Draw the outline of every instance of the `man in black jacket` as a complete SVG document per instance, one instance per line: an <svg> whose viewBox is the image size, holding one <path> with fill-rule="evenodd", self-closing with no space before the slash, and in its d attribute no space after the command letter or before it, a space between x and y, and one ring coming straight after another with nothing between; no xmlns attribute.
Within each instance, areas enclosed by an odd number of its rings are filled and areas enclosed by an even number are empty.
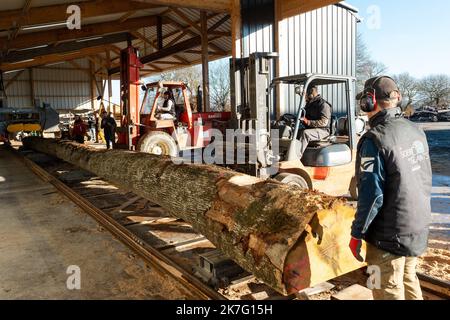
<svg viewBox="0 0 450 320"><path fill-rule="evenodd" d="M427 248L429 222L431 218L431 209L430 204L432 175L428 144L424 132L411 122L401 117L397 107L401 101L401 94L393 79L385 76L370 79L366 82L364 91L356 97L360 102L361 110L367 113L371 129L360 139L356 163L356 173L359 195L356 217L352 225L350 247L353 254L358 260L363 261L360 252L363 238L367 243L366 261L374 273L372 277L374 281L373 295L375 300L422 300L422 294L416 273L417 257L423 254Z"/></svg>
<svg viewBox="0 0 450 320"><path fill-rule="evenodd" d="M310 142L319 141L329 136L330 132L331 118L332 112L330 104L321 97L318 92L318 88L315 86L310 86L307 91L306 99L307 103L305 107L305 116L301 119L304 125L305 129L299 132L300 150L298 150L299 159L301 159L305 150Z"/></svg>

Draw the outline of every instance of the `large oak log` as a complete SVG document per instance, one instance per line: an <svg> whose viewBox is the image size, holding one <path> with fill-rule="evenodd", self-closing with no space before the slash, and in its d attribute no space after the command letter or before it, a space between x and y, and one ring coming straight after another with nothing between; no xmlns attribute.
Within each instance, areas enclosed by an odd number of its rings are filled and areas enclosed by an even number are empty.
<svg viewBox="0 0 450 320"><path fill-rule="evenodd" d="M171 159L148 154L117 150L98 150L75 143L31 137L24 140L25 147L57 157L91 172L121 187L129 190L163 207L173 215L190 223L196 231L208 238L213 244L242 267L273 288L284 294L292 293L357 269L363 266L355 260L348 249L350 226L355 213L353 208L345 204L343 200L313 191L306 191L270 180L264 181L216 166L189 164L175 164Z"/></svg>

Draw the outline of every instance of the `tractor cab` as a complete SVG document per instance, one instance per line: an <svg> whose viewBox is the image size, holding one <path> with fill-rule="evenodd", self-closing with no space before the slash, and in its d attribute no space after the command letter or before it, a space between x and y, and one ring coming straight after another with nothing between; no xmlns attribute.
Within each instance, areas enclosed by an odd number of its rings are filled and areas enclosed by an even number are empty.
<svg viewBox="0 0 450 320"><path fill-rule="evenodd" d="M294 87L295 94L297 95L299 102L296 115L283 115L280 128L281 133L280 146L280 152L282 161L292 161L299 160L301 161L304 166L315 167L333 167L345 165L351 163L353 158L353 151L356 147L355 106L351 91L353 90L354 78L350 77L334 75L308 74L302 74L298 75L273 79L271 86L273 88L278 85L285 85ZM319 141L310 142L310 143L300 160L299 158L300 143L298 139L301 132L304 128L301 119L305 116L306 96L306 91L309 86L317 86L322 93L326 87L339 84L344 88L345 96L338 100L345 106L340 106L339 110L345 110L346 115L348 132L339 132L337 129L338 125L338 121L335 109L331 103L332 111L332 115L330 122L329 135Z"/></svg>
<svg viewBox="0 0 450 320"><path fill-rule="evenodd" d="M138 151L161 155L179 156L180 152L202 148L208 145L211 141L210 129L221 127L230 119L230 112L212 112L194 113L190 104L187 86L182 82L178 82L160 81L141 86L145 92L140 109L140 136L137 148ZM158 111L158 107L164 104L164 92L171 92L170 99L172 99L175 105L175 115L170 117L162 117Z"/></svg>

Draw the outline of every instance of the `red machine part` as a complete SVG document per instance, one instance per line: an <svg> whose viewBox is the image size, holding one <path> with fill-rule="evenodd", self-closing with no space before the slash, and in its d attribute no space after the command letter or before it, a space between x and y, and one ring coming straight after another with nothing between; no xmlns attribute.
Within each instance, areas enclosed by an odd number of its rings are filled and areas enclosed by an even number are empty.
<svg viewBox="0 0 450 320"><path fill-rule="evenodd" d="M228 121L231 117L231 112L216 112L194 113L189 114L188 112L183 112L180 117L180 121L184 123L193 123L193 126L188 128L192 138L192 146L203 147L207 146L211 141L212 134L211 130L216 129L220 130L225 135L225 129Z"/></svg>
<svg viewBox="0 0 450 320"><path fill-rule="evenodd" d="M121 51L121 101L122 109L121 126L122 130L118 133L118 144L125 145L130 149L137 144L139 137L139 99L140 77L139 69L143 67L138 56L138 52L136 48L130 46Z"/></svg>

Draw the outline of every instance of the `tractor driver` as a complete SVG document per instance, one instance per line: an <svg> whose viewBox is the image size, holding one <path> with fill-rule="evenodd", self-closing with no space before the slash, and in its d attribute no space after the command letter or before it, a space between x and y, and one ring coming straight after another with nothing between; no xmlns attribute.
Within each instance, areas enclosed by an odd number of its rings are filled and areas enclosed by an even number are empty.
<svg viewBox="0 0 450 320"><path fill-rule="evenodd" d="M169 91L165 91L163 97L164 97L164 101L162 105L158 105L157 107L156 114L156 118L162 120L171 120L175 119L175 102L171 92Z"/></svg>
<svg viewBox="0 0 450 320"><path fill-rule="evenodd" d="M305 115L301 120L304 125L305 129L299 132L298 139L300 142L299 158L301 159L305 150L310 142L321 141L321 140L330 136L330 128L332 112L331 105L325 100L321 96L318 92L317 86L311 86L308 87L306 95Z"/></svg>

